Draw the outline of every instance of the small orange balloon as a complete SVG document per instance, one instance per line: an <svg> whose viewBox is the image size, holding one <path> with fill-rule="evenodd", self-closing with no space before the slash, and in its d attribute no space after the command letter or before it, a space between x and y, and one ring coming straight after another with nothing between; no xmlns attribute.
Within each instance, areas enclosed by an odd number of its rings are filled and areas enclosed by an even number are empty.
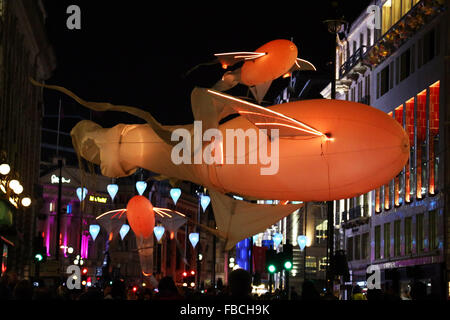
<svg viewBox="0 0 450 320"><path fill-rule="evenodd" d="M242 67L241 72L241 82L248 86L253 86L277 79L289 72L289 71L295 63L298 55L298 50L294 43L288 40L284 40L280 39L271 41L254 51L267 54L257 59L246 61Z"/></svg>
<svg viewBox="0 0 450 320"><path fill-rule="evenodd" d="M131 228L137 236L141 236L145 238L151 236L155 225L155 218L152 204L146 197L137 195L130 199L127 205L127 217L129 224Z"/></svg>

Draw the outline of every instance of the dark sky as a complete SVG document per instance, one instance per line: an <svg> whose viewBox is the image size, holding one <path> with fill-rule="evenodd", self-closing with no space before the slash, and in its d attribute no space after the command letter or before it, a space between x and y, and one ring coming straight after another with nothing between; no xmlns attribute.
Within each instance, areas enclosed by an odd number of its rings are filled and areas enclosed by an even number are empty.
<svg viewBox="0 0 450 320"><path fill-rule="evenodd" d="M223 71L219 65L201 67L184 79L183 76L189 69L200 63L213 60L213 53L235 51L254 51L266 42L276 39L293 39L299 50L299 56L314 63L320 72L328 72L327 66L332 46L332 39L322 21L334 17L336 11L328 0L305 1L210 1L200 4L193 1L162 1L44 0L48 15L47 20L48 35L56 54L58 66L48 83L64 86L88 101L108 102L136 106L149 111L164 124L183 124L191 122L190 93L194 86L211 86L222 76ZM339 1L338 14L351 21L361 13L370 1L366 0ZM121 113L109 113L93 114L93 120L107 126L122 122L140 122ZM81 7L81 30L67 30L66 25L66 7L75 3ZM46 91L46 114L55 113L60 94ZM63 98L64 112L82 112L70 99Z"/></svg>

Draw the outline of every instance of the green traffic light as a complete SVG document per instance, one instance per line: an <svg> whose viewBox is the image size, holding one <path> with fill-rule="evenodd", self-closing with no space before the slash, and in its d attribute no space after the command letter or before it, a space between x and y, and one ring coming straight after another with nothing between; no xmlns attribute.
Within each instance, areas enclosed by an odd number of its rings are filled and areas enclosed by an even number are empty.
<svg viewBox="0 0 450 320"><path fill-rule="evenodd" d="M40 262L41 260L42 262L43 258L42 254L39 253L35 255L35 259Z"/></svg>
<svg viewBox="0 0 450 320"><path fill-rule="evenodd" d="M292 262L290 261L286 261L284 264L285 271L286 270L291 270L292 268Z"/></svg>
<svg viewBox="0 0 450 320"><path fill-rule="evenodd" d="M274 273L276 271L276 267L274 265L270 265L268 266L268 270L270 273Z"/></svg>

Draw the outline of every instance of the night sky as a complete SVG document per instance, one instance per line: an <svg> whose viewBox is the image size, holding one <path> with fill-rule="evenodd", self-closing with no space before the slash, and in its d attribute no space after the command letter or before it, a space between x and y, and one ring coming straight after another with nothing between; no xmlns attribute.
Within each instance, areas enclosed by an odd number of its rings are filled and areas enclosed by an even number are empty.
<svg viewBox="0 0 450 320"><path fill-rule="evenodd" d="M194 86L211 87L222 75L224 71L219 64L199 68L186 77L185 73L197 64L214 60L214 53L234 51L254 51L266 42L276 39L293 39L299 50L299 57L313 62L321 73L330 72L327 66L332 48L332 38L322 20L344 16L350 22L362 12L370 1L341 0L337 12L329 0L303 1L247 1L243 6L242 1L209 1L202 5L189 1L156 1L44 0L48 16L46 23L49 40L55 49L58 65L52 77L46 83L61 85L73 91L86 100L136 106L151 112L155 118L164 124L185 124L193 121L190 105L190 94ZM47 90L45 96L46 114L56 114L58 101L62 97L63 114L79 113L89 118L89 112L62 95ZM105 126L111 126L117 123L142 123L142 121L120 113L109 112L90 114L93 120ZM81 30L67 30L66 25L66 7L75 3L81 7Z"/></svg>

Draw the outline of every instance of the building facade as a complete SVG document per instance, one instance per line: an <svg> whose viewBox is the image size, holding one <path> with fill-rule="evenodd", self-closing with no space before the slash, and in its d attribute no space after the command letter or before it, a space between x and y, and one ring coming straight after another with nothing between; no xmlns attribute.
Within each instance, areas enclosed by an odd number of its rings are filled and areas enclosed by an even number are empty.
<svg viewBox="0 0 450 320"><path fill-rule="evenodd" d="M366 270L369 265L377 265L381 271L382 286L385 290L406 296L413 281L421 281L427 284L428 293L436 297L448 297L448 239L446 227L448 216L445 172L448 161L446 148L447 140L444 120L447 116L449 101L445 94L449 73L445 68L448 54L448 12L445 8L444 1L389 0L372 2L378 9L370 8L359 17L340 40L336 49L337 99L359 102L372 106L385 112L402 126L408 134L411 148L409 161L396 177L377 189L354 198L334 201L335 249L346 251L352 285L359 284L365 286ZM378 29L373 12L380 12L381 22ZM330 85L321 92L325 98L330 98Z"/></svg>
<svg viewBox="0 0 450 320"><path fill-rule="evenodd" d="M1 242L3 256L7 256L3 271L10 271L17 272L20 277L28 277L30 272L31 254L32 243L34 234L34 221L38 209L37 205L40 194L39 187L40 133L43 105L43 98L42 89L32 86L29 80L30 76L39 81L44 81L49 78L56 65L54 53L45 35L45 13L41 1L23 0L0 0L0 150L4 152L4 161L11 166L12 172L3 180L8 181L16 178L23 187L23 194L27 194L32 200L32 205L25 209L19 209L10 206L6 199L5 203L12 211L12 226L2 230L2 238Z"/></svg>

